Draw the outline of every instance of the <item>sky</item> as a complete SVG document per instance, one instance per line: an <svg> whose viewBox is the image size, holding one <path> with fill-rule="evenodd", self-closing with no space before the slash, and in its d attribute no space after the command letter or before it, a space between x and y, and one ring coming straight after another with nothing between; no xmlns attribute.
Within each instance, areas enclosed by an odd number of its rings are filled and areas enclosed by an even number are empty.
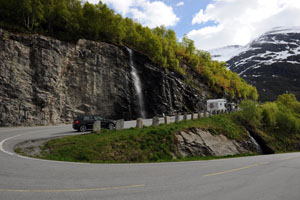
<svg viewBox="0 0 300 200"><path fill-rule="evenodd" d="M197 48L203 50L208 50L223 47L229 45L246 45L254 39L275 27L284 26L300 26L300 0L101 0L110 8L124 17L129 17L145 26L152 28L163 25L175 31L179 41L185 34L194 41ZM87 0L92 3L98 3L98 0Z"/></svg>

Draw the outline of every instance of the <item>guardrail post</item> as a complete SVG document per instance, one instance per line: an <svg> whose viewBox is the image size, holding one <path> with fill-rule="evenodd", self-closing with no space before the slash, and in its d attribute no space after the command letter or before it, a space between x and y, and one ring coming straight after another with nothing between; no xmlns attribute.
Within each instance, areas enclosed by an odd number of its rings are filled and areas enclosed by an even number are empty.
<svg viewBox="0 0 300 200"><path fill-rule="evenodd" d="M195 114L193 113L191 113L191 120L194 120L195 118Z"/></svg>
<svg viewBox="0 0 300 200"><path fill-rule="evenodd" d="M178 123L180 120L179 115L177 113L175 116L175 123Z"/></svg>
<svg viewBox="0 0 300 200"><path fill-rule="evenodd" d="M159 118L157 117L153 117L152 122L152 126L159 126Z"/></svg>
<svg viewBox="0 0 300 200"><path fill-rule="evenodd" d="M200 119L202 117L200 112L198 112L198 119Z"/></svg>
<svg viewBox="0 0 300 200"><path fill-rule="evenodd" d="M170 122L170 117L169 116L165 116L164 119L165 124L169 124Z"/></svg>
<svg viewBox="0 0 300 200"><path fill-rule="evenodd" d="M123 130L124 128L124 119L119 119L121 120L117 120L116 125L116 130Z"/></svg>
<svg viewBox="0 0 300 200"><path fill-rule="evenodd" d="M101 122L99 121L95 121L93 124L93 132L96 132L97 133L101 131Z"/></svg>
<svg viewBox="0 0 300 200"><path fill-rule="evenodd" d="M184 113L183 118L184 121L188 120L187 119L187 113Z"/></svg>
<svg viewBox="0 0 300 200"><path fill-rule="evenodd" d="M138 118L136 122L136 128L143 128L143 119L142 118Z"/></svg>

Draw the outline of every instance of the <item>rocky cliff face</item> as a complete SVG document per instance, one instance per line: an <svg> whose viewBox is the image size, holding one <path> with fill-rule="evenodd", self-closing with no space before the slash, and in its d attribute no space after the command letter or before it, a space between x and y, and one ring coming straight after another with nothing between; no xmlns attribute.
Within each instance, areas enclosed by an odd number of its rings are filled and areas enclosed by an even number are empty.
<svg viewBox="0 0 300 200"><path fill-rule="evenodd" d="M131 73L129 52L123 47L119 47L105 43L80 40L75 44L68 43L40 35L28 35L14 34L0 29L0 126L49 124L70 123L77 114L98 114L108 118L121 119L133 119L139 117L139 111L138 100ZM164 113L169 113L181 111L192 111L201 109L208 95L213 96L205 85L200 84L201 91L187 85L181 77L154 64L144 55L134 52L133 57L134 64L142 83L142 91L144 98L145 109L148 117Z"/></svg>
<svg viewBox="0 0 300 200"><path fill-rule="evenodd" d="M209 131L200 129L193 128L191 129L179 132L176 135L177 142L176 149L179 155L181 155L185 157L190 156L220 156L233 155L247 153L252 152L256 152L256 145L252 142L250 138L248 140L244 140L240 142L233 140L228 139L227 137L221 134L219 135L212 135Z"/></svg>
<svg viewBox="0 0 300 200"><path fill-rule="evenodd" d="M260 100L265 101L276 100L278 95L288 92L290 93L294 93L299 100L300 98L300 81L299 77L300 71L300 27L278 27L266 33L246 46L239 54L233 57L227 62L229 67L232 71L237 73L249 83L257 87L260 96Z"/></svg>

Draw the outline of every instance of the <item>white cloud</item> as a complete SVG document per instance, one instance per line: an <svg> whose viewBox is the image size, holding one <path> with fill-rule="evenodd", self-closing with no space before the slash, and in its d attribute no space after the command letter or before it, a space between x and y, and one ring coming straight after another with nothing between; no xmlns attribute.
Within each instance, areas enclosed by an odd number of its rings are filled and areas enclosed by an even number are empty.
<svg viewBox="0 0 300 200"><path fill-rule="evenodd" d="M184 2L180 1L182 2L177 3L176 5L177 7L184 6Z"/></svg>
<svg viewBox="0 0 300 200"><path fill-rule="evenodd" d="M155 1L151 2L150 0L102 0L102 2L112 6L113 9L124 16L132 16L136 20L142 24L151 28L158 26L163 25L167 27L169 26L173 26L180 20L175 14L172 7L167 5L161 1ZM97 0L88 0L92 3L97 3Z"/></svg>
<svg viewBox="0 0 300 200"><path fill-rule="evenodd" d="M157 26L163 25L168 26L174 26L179 20L179 19L175 14L172 7L167 6L167 5L160 1L156 1L152 2L148 1L144 1L140 0L138 4L135 5L139 5L139 8L132 8L131 11L133 18L137 20L144 25L153 28Z"/></svg>
<svg viewBox="0 0 300 200"><path fill-rule="evenodd" d="M220 0L215 0L204 9L202 9L195 15L192 21L192 25L199 24L204 25L204 28L193 30L188 33L188 36L195 41L196 46L200 49L204 49L206 50L234 44L244 45L265 32L276 26L300 26L300 5L299 0ZM207 24L213 24L205 27L207 22L215 22Z"/></svg>
<svg viewBox="0 0 300 200"><path fill-rule="evenodd" d="M121 14L124 15L126 15L130 10L130 8L133 4L134 6L135 0L101 0L102 2L107 4L111 4L115 10L116 11ZM97 2L100 0L90 0L88 1L93 1Z"/></svg>

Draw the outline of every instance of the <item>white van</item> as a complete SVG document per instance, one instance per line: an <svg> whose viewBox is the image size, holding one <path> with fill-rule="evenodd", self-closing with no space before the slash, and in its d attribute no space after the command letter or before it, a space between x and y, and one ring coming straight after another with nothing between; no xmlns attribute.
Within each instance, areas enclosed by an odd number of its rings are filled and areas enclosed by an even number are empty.
<svg viewBox="0 0 300 200"><path fill-rule="evenodd" d="M226 112L226 106L227 100L225 99L210 99L212 100L207 100L207 112L212 113L217 113Z"/></svg>

